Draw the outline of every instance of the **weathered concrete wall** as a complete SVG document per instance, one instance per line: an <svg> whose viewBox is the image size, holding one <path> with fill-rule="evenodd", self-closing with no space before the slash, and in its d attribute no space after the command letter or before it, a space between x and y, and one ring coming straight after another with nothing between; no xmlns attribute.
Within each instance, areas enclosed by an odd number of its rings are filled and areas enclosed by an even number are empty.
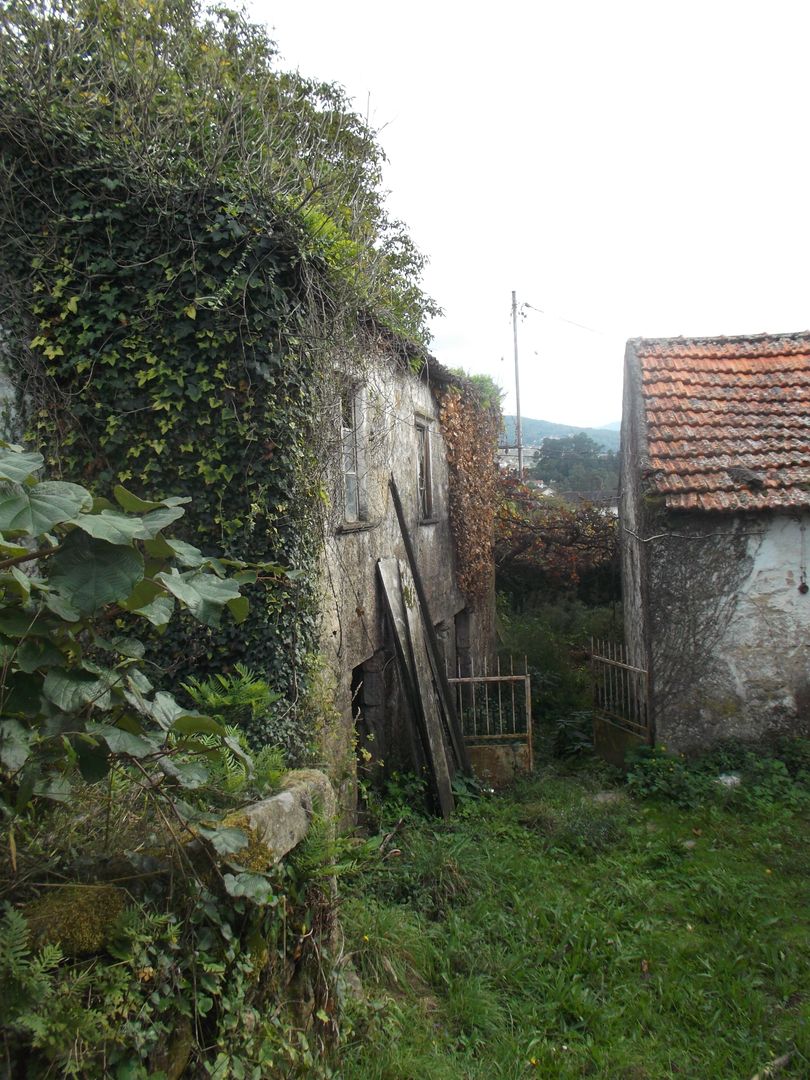
<svg viewBox="0 0 810 1080"><path fill-rule="evenodd" d="M629 342L625 362L621 440L621 457L619 495L619 544L621 563L625 642L630 662L636 666L647 669L649 665L647 615L647 575L642 476L647 464L645 454L646 434L640 387L641 380L639 366Z"/></svg>
<svg viewBox="0 0 810 1080"><path fill-rule="evenodd" d="M480 780L496 789L506 788L528 774L530 760L526 743L507 743L467 746L474 772Z"/></svg>
<svg viewBox="0 0 810 1080"><path fill-rule="evenodd" d="M667 534L649 542L649 639L656 739L682 751L729 737L752 739L773 731L810 731L810 595L798 591L804 531L810 524L808 512L737 515L698 514L659 516L657 531Z"/></svg>
<svg viewBox="0 0 810 1080"><path fill-rule="evenodd" d="M456 583L455 555L449 520L449 482L445 447L439 423L437 405L429 382L387 361L379 361L366 384L359 389L364 467L362 479L366 502L366 521L348 525L333 516L325 539L322 648L333 683L334 717L325 739L326 753L342 805L353 804L356 774L355 741L359 733L366 753L389 767L413 768L413 750L406 700L400 690L393 649L385 619L376 572L377 559L390 556L407 559L388 484L392 473L396 480L430 606L430 613L450 670L457 664L457 630L479 658L493 647L492 603L481 604L481 613L467 612L467 604ZM417 424L426 426L429 433L433 513L427 521L420 521L417 476ZM340 506L340 490L333 491L333 504ZM362 686L358 692L357 669L362 665ZM363 714L356 726L357 711Z"/></svg>

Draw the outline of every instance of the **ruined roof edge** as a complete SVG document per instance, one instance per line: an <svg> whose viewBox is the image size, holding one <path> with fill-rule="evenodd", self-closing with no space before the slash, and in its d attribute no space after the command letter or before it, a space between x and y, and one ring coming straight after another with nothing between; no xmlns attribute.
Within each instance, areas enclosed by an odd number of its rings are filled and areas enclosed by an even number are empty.
<svg viewBox="0 0 810 1080"><path fill-rule="evenodd" d="M744 352L750 350L759 351L763 345L767 345L770 351L781 351L792 346L796 350L810 350L810 330L773 334L767 333L730 335L647 337L627 338L626 348L632 348L636 355L642 356L650 350L671 348L680 350L692 348L699 349L741 347Z"/></svg>

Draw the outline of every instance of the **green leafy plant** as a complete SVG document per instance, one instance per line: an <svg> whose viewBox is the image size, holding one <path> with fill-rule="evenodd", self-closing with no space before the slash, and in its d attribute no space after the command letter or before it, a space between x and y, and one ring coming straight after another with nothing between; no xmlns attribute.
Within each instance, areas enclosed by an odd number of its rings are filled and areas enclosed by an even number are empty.
<svg viewBox="0 0 810 1080"><path fill-rule="evenodd" d="M271 706L282 698L257 674L238 661L230 674L217 673L203 680L193 677L182 684L183 688L195 704L217 719L224 725L231 725L244 733L250 743L257 744L279 742L278 738L273 738Z"/></svg>
<svg viewBox="0 0 810 1080"><path fill-rule="evenodd" d="M628 756L627 787L638 798L656 798L687 807L728 801L756 811L771 813L787 809L799 809L810 805L810 772L800 765L806 753L805 740L785 739L756 746L739 741L721 743L700 755L690 758L670 752L663 746L637 747ZM732 776L732 784L723 783L723 776Z"/></svg>
<svg viewBox="0 0 810 1080"><path fill-rule="evenodd" d="M232 561L204 556L198 548L167 535L167 528L183 516L183 499L143 500L119 485L114 492L116 503L94 497L78 484L38 479L42 456L5 443L0 450L0 770L4 813L22 809L33 798L67 799L73 774L92 782L104 778L113 763L125 763L152 780L194 789L208 779L204 760L212 751L195 740L202 734L216 737L230 752L247 761L243 748L216 719L180 706L171 694L154 688L144 669L142 631L161 632L178 610L207 625L217 625L227 609L236 620L246 617L248 603L238 588L241 581L255 581L258 573Z"/></svg>
<svg viewBox="0 0 810 1080"><path fill-rule="evenodd" d="M593 716L591 711L587 709L580 709L559 715L553 719L554 736L553 741L553 748L556 756L564 758L572 758L592 753L593 749Z"/></svg>

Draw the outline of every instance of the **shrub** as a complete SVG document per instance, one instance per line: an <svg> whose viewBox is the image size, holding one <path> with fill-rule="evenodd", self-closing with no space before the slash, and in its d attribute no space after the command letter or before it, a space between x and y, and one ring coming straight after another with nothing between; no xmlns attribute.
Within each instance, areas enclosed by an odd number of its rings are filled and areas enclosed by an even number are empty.
<svg viewBox="0 0 810 1080"><path fill-rule="evenodd" d="M690 759L666 751L665 747L639 747L628 754L627 786L635 797L665 799L686 808L723 800L744 808L772 811L779 806L795 809L810 804L810 771L803 768L807 740L786 738L755 745L734 741L721 743L701 755ZM731 773L740 780L730 787L723 784L719 777Z"/></svg>
<svg viewBox="0 0 810 1080"><path fill-rule="evenodd" d="M200 788L209 776L202 759L216 750L197 741L203 733L247 762L243 747L213 718L181 707L170 693L155 690L144 669L145 643L138 634L164 631L178 609L205 625L218 625L226 608L237 621L245 617L249 603L227 569L240 570L239 581L255 581L257 575L242 564L208 557L191 544L171 538L167 529L184 515L184 499L143 500L120 486L113 491L117 506L105 499L95 499L79 484L37 479L43 457L4 443L0 445L0 575L0 651L4 657L0 687L0 810L8 818L36 798L66 800L76 775L91 783L104 778L112 766L129 768L155 790Z"/></svg>

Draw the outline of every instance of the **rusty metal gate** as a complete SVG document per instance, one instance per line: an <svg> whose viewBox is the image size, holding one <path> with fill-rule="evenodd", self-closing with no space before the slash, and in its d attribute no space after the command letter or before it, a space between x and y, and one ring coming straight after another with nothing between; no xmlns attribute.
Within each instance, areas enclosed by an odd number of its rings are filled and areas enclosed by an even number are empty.
<svg viewBox="0 0 810 1080"><path fill-rule="evenodd" d="M468 675L462 675L460 668L456 675L447 679L456 694L456 707L465 743L476 772L496 785L508 783L519 775L533 770L531 679L524 656L522 672L516 672L514 660L510 657L507 670L503 671L500 658L496 662L494 672L486 666L477 673L473 662Z"/></svg>
<svg viewBox="0 0 810 1080"><path fill-rule="evenodd" d="M604 640L592 639L590 655L594 714L594 747L599 754L616 765L623 765L627 749L635 745L651 743L651 738L648 670L630 664L626 648L623 644Z"/></svg>

